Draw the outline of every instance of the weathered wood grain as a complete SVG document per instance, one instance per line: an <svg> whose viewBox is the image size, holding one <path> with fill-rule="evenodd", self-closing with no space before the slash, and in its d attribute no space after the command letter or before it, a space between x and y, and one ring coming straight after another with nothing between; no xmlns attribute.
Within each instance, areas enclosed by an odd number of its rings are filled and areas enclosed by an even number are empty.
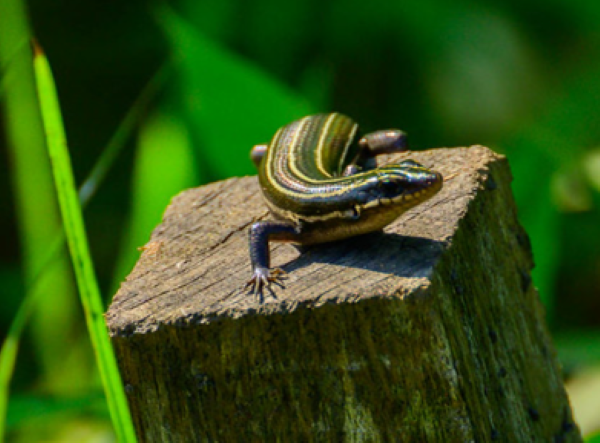
<svg viewBox="0 0 600 443"><path fill-rule="evenodd" d="M511 176L506 159L481 146L396 155L395 160L410 157L441 172L446 179L443 190L431 200L413 209L382 232L312 248L301 255L293 246L281 244L272 247L273 266L281 266L290 274L285 287L261 303L240 289L251 274L246 231L251 223L269 217L255 177L236 178L183 192L174 198L133 271L114 298L107 317L140 441L458 441L581 441L562 383L559 366L544 320L544 311L530 276L533 263L527 235L519 224L510 187Z"/></svg>

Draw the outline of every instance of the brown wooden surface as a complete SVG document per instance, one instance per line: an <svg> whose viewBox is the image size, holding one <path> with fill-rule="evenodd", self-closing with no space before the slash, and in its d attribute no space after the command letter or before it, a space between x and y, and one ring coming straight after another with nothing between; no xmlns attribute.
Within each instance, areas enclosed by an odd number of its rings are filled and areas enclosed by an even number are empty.
<svg viewBox="0 0 600 443"><path fill-rule="evenodd" d="M247 248L247 228L255 221L269 218L255 177L236 178L186 191L175 197L136 266L113 300L107 316L140 441L291 441L318 440L387 441L580 441L563 387L554 349L544 323L544 312L529 274L533 265L528 237L517 221L506 159L481 146L396 155L395 161L409 157L441 172L446 179L443 190L435 197L405 214L382 232L312 248L301 255L293 246L282 244L272 246L272 263L290 273L285 286L262 304L240 289L251 274Z"/></svg>

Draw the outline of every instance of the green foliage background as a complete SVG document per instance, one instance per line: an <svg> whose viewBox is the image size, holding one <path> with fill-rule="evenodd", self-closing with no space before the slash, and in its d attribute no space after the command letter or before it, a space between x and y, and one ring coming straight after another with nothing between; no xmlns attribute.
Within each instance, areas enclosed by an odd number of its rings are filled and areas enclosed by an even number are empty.
<svg viewBox="0 0 600 443"><path fill-rule="evenodd" d="M514 176L513 187L522 221L531 237L536 263L534 281L540 292L567 376L594 369L600 360L600 205L600 3L592 1L536 0L478 2L474 0L405 2L342 0L253 0L182 0L172 3L132 1L93 4L71 0L57 2L34 0L25 5L33 34L44 48L54 71L76 178L80 185L92 174L82 194L93 195L84 214L97 274L107 303L128 273L171 197L182 189L235 175L255 174L247 155L252 145L268 141L278 127L311 112L342 111L357 120L365 131L398 126L409 133L412 149L483 144L508 156ZM9 13L16 2L0 0L0 92L3 102L0 130L0 239L0 276L3 307L0 311L0 334L4 336L27 290L42 293L28 326L13 378L8 413L8 434L21 442L50 435L56 439L112 433L66 255L57 255L46 265L48 250L61 228L39 125L35 97L20 89L20 57L29 47L19 36L18 21Z"/></svg>

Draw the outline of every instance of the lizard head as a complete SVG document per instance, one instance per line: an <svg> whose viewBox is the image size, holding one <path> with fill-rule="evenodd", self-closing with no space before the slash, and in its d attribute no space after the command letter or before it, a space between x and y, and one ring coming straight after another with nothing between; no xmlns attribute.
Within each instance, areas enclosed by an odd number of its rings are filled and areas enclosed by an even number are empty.
<svg viewBox="0 0 600 443"><path fill-rule="evenodd" d="M393 164L378 168L369 181L370 185L363 188L357 195L359 207L364 210L381 206L397 206L405 210L425 201L437 193L442 188L443 179L440 173L431 170L413 160L407 160L397 164Z"/></svg>

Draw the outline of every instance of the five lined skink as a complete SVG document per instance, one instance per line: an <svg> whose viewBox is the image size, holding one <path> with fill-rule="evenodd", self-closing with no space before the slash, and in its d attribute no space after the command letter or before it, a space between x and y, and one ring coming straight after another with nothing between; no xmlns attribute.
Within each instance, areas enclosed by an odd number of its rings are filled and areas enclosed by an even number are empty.
<svg viewBox="0 0 600 443"><path fill-rule="evenodd" d="M259 182L267 204L275 220L255 222L249 230L249 246L253 275L246 285L253 294L262 298L263 289L273 283L280 284L284 271L279 268L270 269L269 241L289 242L301 245L310 245L338 240L382 229L408 210L433 196L441 189L443 182L441 174L410 160L373 169L373 158L379 154L406 151L406 135L400 130L381 130L360 137L357 124L347 116L337 113L308 116L280 128L268 145L256 145L250 154L258 169Z"/></svg>

